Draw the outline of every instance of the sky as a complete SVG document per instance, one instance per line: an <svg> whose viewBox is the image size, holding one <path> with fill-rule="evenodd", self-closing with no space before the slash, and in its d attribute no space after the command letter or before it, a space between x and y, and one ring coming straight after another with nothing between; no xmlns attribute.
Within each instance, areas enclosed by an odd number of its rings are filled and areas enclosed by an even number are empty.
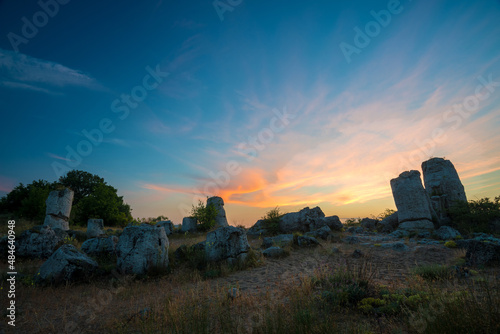
<svg viewBox="0 0 500 334"><path fill-rule="evenodd" d="M185 1L149 0L137 1L0 0L0 197L17 185L40 179L54 181L73 168L102 176L132 208L133 217L167 216L178 225L194 205L212 195L222 196L229 224L250 226L276 205L285 213L307 207L320 206L327 216L365 217L395 208L389 181L405 170L421 170L421 163L434 156L452 160L464 184L468 199L500 196L500 0L492 1L321 1L261 1L257 0Z"/></svg>

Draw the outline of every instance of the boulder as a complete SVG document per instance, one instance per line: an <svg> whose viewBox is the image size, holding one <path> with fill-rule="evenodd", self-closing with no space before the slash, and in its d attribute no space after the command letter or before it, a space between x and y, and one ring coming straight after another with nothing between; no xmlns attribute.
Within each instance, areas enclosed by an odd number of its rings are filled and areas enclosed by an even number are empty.
<svg viewBox="0 0 500 334"><path fill-rule="evenodd" d="M68 220L70 216L71 211L74 192L67 188L64 189L51 191L46 201L46 215L50 215L62 218Z"/></svg>
<svg viewBox="0 0 500 334"><path fill-rule="evenodd" d="M399 222L398 217L398 213L396 212L388 216L383 219L378 223L377 228L379 232L388 233L392 232L397 229Z"/></svg>
<svg viewBox="0 0 500 334"><path fill-rule="evenodd" d="M323 227L323 226L327 226L332 230L340 231L343 227L343 225L338 216L334 215L335 216L322 217L318 219L314 219L311 223L310 225L310 229L311 231L319 229Z"/></svg>
<svg viewBox="0 0 500 334"><path fill-rule="evenodd" d="M63 230L69 230L69 222L63 218L56 216L50 215L46 215L43 226L50 226L53 230L57 228Z"/></svg>
<svg viewBox="0 0 500 334"><path fill-rule="evenodd" d="M381 245L382 248L388 248L392 249L396 251L408 251L409 249L409 247L405 244L402 242L395 242L391 243L386 243Z"/></svg>
<svg viewBox="0 0 500 334"><path fill-rule="evenodd" d="M169 221L161 221L156 224L158 226L164 227L166 235L168 236L172 234L173 234L174 225L173 225L172 221L168 220Z"/></svg>
<svg viewBox="0 0 500 334"><path fill-rule="evenodd" d="M264 257L277 258L282 257L286 255L285 251L282 248L274 246L272 247L270 247L264 250L262 253Z"/></svg>
<svg viewBox="0 0 500 334"><path fill-rule="evenodd" d="M365 229L371 231L375 230L377 226L378 222L378 220L376 219L367 218L363 218L361 221L360 225Z"/></svg>
<svg viewBox="0 0 500 334"><path fill-rule="evenodd" d="M347 229L347 232L354 234L359 234L364 232L363 228L359 226L352 226Z"/></svg>
<svg viewBox="0 0 500 334"><path fill-rule="evenodd" d="M262 246L261 247L262 249L266 249L273 246L277 246L282 247L291 246L293 243L293 234L283 234L273 237L265 237L263 240Z"/></svg>
<svg viewBox="0 0 500 334"><path fill-rule="evenodd" d="M264 220L258 220L247 232L248 235L257 236L268 234L269 232L268 230L264 228Z"/></svg>
<svg viewBox="0 0 500 334"><path fill-rule="evenodd" d="M126 274L146 274L151 268L166 268L169 262L168 255L169 241L164 228L147 224L142 224L138 226L129 226L124 229L120 237L116 248L117 258L117 266L121 273Z"/></svg>
<svg viewBox="0 0 500 334"><path fill-rule="evenodd" d="M442 240L449 240L454 239L457 237L461 236L460 232L453 228L448 226L442 226L439 228L434 232L437 237Z"/></svg>
<svg viewBox="0 0 500 334"><path fill-rule="evenodd" d="M434 226L432 222L428 220L424 219L421 220L407 221L399 224L398 229L398 230L403 231L405 231L411 233L417 233L417 234L421 233L425 231L430 231L434 230Z"/></svg>
<svg viewBox="0 0 500 334"><path fill-rule="evenodd" d="M80 281L88 279L95 271L99 265L95 261L79 251L72 245L67 244L62 246L49 257L42 265L39 270L39 272L35 277L35 281L38 283L58 284L66 282Z"/></svg>
<svg viewBox="0 0 500 334"><path fill-rule="evenodd" d="M492 265L500 263L500 244L496 243L482 241L476 240L469 240L467 250L466 257L467 265L472 266Z"/></svg>
<svg viewBox="0 0 500 334"><path fill-rule="evenodd" d="M217 215L215 219L216 223L215 226L218 227L222 227L229 226L228 221L227 223L226 213L224 207L224 202L222 198L217 196L214 196L207 199L207 203L206 205L207 207L211 205L215 207L217 211Z"/></svg>
<svg viewBox="0 0 500 334"><path fill-rule="evenodd" d="M103 219L88 219L87 226L87 237L90 238L95 238L105 234L104 229Z"/></svg>
<svg viewBox="0 0 500 334"><path fill-rule="evenodd" d="M228 260L233 261L240 258L242 255L247 253L250 248L246 234L244 229L231 226L225 226L208 233L205 245L205 249L207 260L212 262L224 260Z"/></svg>
<svg viewBox="0 0 500 334"><path fill-rule="evenodd" d="M181 231L184 232L196 232L197 230L197 222L196 218L192 217L184 217L182 222L182 226Z"/></svg>
<svg viewBox="0 0 500 334"><path fill-rule="evenodd" d="M50 228L50 226L35 226L34 228L22 232L18 239L16 241L16 255L23 257L36 258L47 258L52 255L56 248L62 240L61 238L56 235L55 231Z"/></svg>
<svg viewBox="0 0 500 334"><path fill-rule="evenodd" d="M311 230L310 225L317 226L318 222L319 221L326 216L318 206L312 209L306 207L298 212L294 212L285 214L280 220L279 225L281 232L286 233L290 233L296 231L307 232Z"/></svg>
<svg viewBox="0 0 500 334"><path fill-rule="evenodd" d="M447 213L447 210L455 203L460 201L465 202L467 201L464 187L453 164L448 160L441 158L433 158L423 162L422 165L423 176L425 188L430 198L434 210L441 224L449 222L450 218Z"/></svg>
<svg viewBox="0 0 500 334"><path fill-rule="evenodd" d="M432 215L433 211L431 207L430 200L427 193L423 187L419 171L413 170L401 173L398 178L392 179L390 182L395 203L398 210L398 219L399 223L410 221L418 221L423 220L432 221Z"/></svg>
<svg viewBox="0 0 500 334"><path fill-rule="evenodd" d="M317 239L313 237L307 236L298 236L297 239L297 245L300 247L314 247L319 245L319 243Z"/></svg>
<svg viewBox="0 0 500 334"><path fill-rule="evenodd" d="M316 238L320 238L324 240L327 240L330 235L331 231L331 229L326 225L324 225L324 226L316 230L309 232L306 233L307 236L310 236Z"/></svg>
<svg viewBox="0 0 500 334"><path fill-rule="evenodd" d="M109 237L102 237L92 238L87 240L82 244L81 249L84 253L90 256L112 256L116 254L116 247L119 240L117 236L111 236Z"/></svg>

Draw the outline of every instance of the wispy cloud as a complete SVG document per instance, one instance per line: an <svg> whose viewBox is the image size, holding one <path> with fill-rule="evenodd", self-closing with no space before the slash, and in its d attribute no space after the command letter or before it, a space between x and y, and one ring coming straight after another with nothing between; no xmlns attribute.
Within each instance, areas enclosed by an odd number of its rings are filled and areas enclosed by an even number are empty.
<svg viewBox="0 0 500 334"><path fill-rule="evenodd" d="M70 159L67 159L67 158L51 153L47 153L47 157L48 156L55 159L59 160L68 161L74 161Z"/></svg>
<svg viewBox="0 0 500 334"><path fill-rule="evenodd" d="M3 86L12 88L33 90L46 93L57 94L58 92L53 92L54 87L78 86L93 89L102 89L101 85L93 78L83 72L69 68L56 62L35 58L27 55L7 50L0 49L0 74L1 79L0 84Z"/></svg>

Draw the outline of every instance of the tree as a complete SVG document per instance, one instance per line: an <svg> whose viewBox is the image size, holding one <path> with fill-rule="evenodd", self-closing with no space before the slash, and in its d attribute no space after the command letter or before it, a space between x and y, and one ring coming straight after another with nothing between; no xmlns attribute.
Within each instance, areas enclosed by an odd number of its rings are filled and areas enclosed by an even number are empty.
<svg viewBox="0 0 500 334"><path fill-rule="evenodd" d="M77 205L81 200L87 197L96 191L96 187L102 184L106 184L103 178L84 171L76 170L72 170L65 175L60 177L59 182L63 185L73 190L74 194L73 205Z"/></svg>
<svg viewBox="0 0 500 334"><path fill-rule="evenodd" d="M207 231L214 227L216 222L215 219L217 216L218 212L215 206L212 204L205 206L203 202L200 199L196 208L193 204L191 215L192 217L196 218L198 225L198 229L202 231Z"/></svg>

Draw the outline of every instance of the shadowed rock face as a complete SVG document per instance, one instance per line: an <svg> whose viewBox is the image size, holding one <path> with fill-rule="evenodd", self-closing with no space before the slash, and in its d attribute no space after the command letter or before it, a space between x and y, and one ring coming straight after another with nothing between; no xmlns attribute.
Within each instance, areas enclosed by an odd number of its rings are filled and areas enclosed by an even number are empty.
<svg viewBox="0 0 500 334"><path fill-rule="evenodd" d="M216 208L218 213L217 214L216 219L215 217L216 222L215 226L220 227L229 226L228 221L227 223L226 213L224 207L224 202L222 198L217 196L214 196L207 199L207 204L206 206L212 205Z"/></svg>
<svg viewBox="0 0 500 334"><path fill-rule="evenodd" d="M451 161L440 158L433 158L422 163L422 168L425 188L431 200L433 208L441 222L442 223L446 223L449 218L446 212L456 201L467 201L465 191L455 168Z"/></svg>
<svg viewBox="0 0 500 334"><path fill-rule="evenodd" d="M432 214L433 212L428 195L423 187L419 171L413 170L401 173L398 178L392 179L390 182L396 206L398 210L398 220L400 224L407 221L414 221L425 220L432 221Z"/></svg>
<svg viewBox="0 0 500 334"><path fill-rule="evenodd" d="M298 212L294 212L285 214L281 219L279 223L280 230L284 233L289 233L295 231L300 231L305 232L310 231L310 224L319 228L321 226L316 226L319 221L324 219L325 215L319 207L312 208L306 207ZM326 222L323 224L322 225L326 224Z"/></svg>
<svg viewBox="0 0 500 334"><path fill-rule="evenodd" d="M243 229L230 226L226 227L222 227L213 231L208 233L205 245L205 250L208 261L218 261L228 259L237 260L242 254L246 254L250 248L246 234Z"/></svg>
<svg viewBox="0 0 500 334"><path fill-rule="evenodd" d="M88 238L95 238L99 236L104 234L103 228L104 229L103 219L89 219L87 223L87 231L86 233Z"/></svg>
<svg viewBox="0 0 500 334"><path fill-rule="evenodd" d="M182 226L181 228L182 232L193 232L197 231L197 222L196 218L192 217L184 217L182 222Z"/></svg>
<svg viewBox="0 0 500 334"><path fill-rule="evenodd" d="M46 217L44 223L45 226L49 226L54 229L54 228L58 228L64 230L69 230L69 224L68 222L71 211L73 198L74 194L72 190L66 188L64 189L51 191L46 201Z"/></svg>

